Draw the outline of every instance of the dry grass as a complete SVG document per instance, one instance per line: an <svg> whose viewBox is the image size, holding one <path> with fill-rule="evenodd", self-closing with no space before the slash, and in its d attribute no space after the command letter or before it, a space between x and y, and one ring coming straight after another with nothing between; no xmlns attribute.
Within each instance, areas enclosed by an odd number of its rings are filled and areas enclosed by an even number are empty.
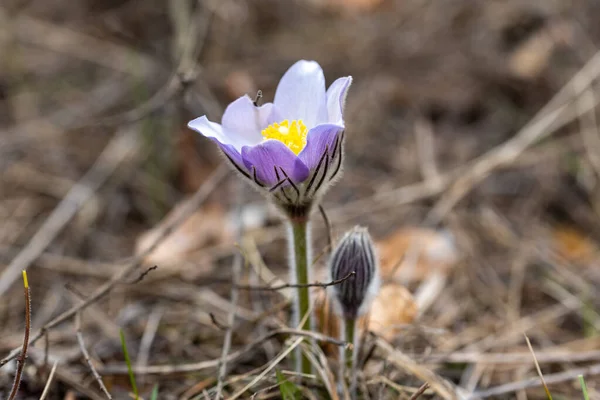
<svg viewBox="0 0 600 400"><path fill-rule="evenodd" d="M596 263L600 240L600 184L598 131L600 12L595 0L473 2L464 0L304 1L111 1L8 1L0 6L0 352L0 399L9 395L22 340L25 320L20 271L27 269L32 292L32 339L18 399L106 398L97 382L101 380L114 399L125 399L131 391L118 334L124 329L141 397L147 398L158 383L160 399L249 398L263 399L280 397L276 370L297 385L306 398L336 398L335 358L301 341L302 335L286 324L290 292L286 282L283 228L257 195L245 188L239 207L236 181L216 156L213 145L186 130L186 121L203 113L219 120L223 106L240 95L262 89L266 101L272 98L278 78L297 58L317 59L325 69L328 82L341 74L355 76L347 107L347 153L344 177L323 202L335 236L356 223L367 225L377 239L408 226L444 227L452 233L462 259L443 280L431 276L408 284L413 294L428 289L427 308L392 341L368 334L362 347L365 363L358 386L363 399L457 398L540 399L547 398L523 334L529 338L553 398L582 398L577 376L585 375L590 399L600 396L600 303L596 294L600 279ZM136 251L136 240L187 197L179 215L161 226L151 244L156 247L197 209L221 222L201 229L208 237L238 212L255 219L236 240L232 232L201 241L195 250L156 264L147 261L152 248ZM318 271L326 258L330 228L316 213L314 228ZM289 371L293 364L287 355L299 345L315 366L313 375L301 376ZM282 290L242 291L246 286L280 285ZM315 343L345 345L315 332ZM368 7L359 13L349 5Z"/></svg>

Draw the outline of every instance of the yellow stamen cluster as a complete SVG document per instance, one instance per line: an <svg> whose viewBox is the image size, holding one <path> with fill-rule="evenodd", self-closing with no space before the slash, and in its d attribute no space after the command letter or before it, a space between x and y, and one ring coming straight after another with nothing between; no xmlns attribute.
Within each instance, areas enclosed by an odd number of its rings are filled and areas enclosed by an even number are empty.
<svg viewBox="0 0 600 400"><path fill-rule="evenodd" d="M270 139L274 139L279 141L286 145L291 151L298 155L306 145L306 138L308 130L302 120L292 120L291 124L287 119L279 123L274 123L270 125L261 132L262 135L265 140Z"/></svg>

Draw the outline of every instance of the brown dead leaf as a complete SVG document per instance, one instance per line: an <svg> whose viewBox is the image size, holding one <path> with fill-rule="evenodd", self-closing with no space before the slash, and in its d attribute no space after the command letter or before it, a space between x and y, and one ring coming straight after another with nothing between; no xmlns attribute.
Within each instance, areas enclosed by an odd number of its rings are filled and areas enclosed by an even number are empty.
<svg viewBox="0 0 600 400"><path fill-rule="evenodd" d="M405 286L395 283L391 283L381 287L379 294L374 300L369 316L369 329L390 341L409 324L413 322L417 315L418 311L417 305L413 297Z"/></svg>
<svg viewBox="0 0 600 400"><path fill-rule="evenodd" d="M508 66L510 71L516 76L520 78L530 80L538 78L549 64L551 57L557 46L561 42L567 41L566 37L572 36L572 28L565 23L558 22L538 32L522 43L512 54L508 60Z"/></svg>
<svg viewBox="0 0 600 400"><path fill-rule="evenodd" d="M211 244L222 243L233 239L232 230L226 219L225 211L221 205L216 203L208 203L190 216L174 231L168 236L146 257L145 261L150 264L171 265L185 260L187 255L201 248ZM141 235L138 239L136 245L136 255L141 254L153 244L162 233L165 227L180 216L185 207L185 202L182 202L173 209L157 226Z"/></svg>
<svg viewBox="0 0 600 400"><path fill-rule="evenodd" d="M588 263L595 259L598 253L598 247L592 240L581 231L569 226L562 225L555 228L552 233L552 240L558 254L571 262L578 263Z"/></svg>
<svg viewBox="0 0 600 400"><path fill-rule="evenodd" d="M412 323L416 317L418 312L417 305L409 291L402 285L395 283L390 283L383 286L374 300L369 313L358 320L359 331L363 331L367 328L389 340L399 333L406 325ZM331 337L338 338L340 334L340 318L335 314L332 301L323 290L316 295L315 308L316 321L320 332ZM337 347L332 344L324 344L324 348L326 352L333 355L337 354Z"/></svg>
<svg viewBox="0 0 600 400"><path fill-rule="evenodd" d="M422 281L434 271L443 271L448 272L458 261L458 251L449 232L438 231L422 228L405 228L398 231L384 239L376 242L381 262L381 274L383 279L405 282ZM407 260L409 268L405 268L400 264Z"/></svg>
<svg viewBox="0 0 600 400"><path fill-rule="evenodd" d="M310 0L317 7L337 12L351 14L363 13L375 10L382 2L382 0Z"/></svg>

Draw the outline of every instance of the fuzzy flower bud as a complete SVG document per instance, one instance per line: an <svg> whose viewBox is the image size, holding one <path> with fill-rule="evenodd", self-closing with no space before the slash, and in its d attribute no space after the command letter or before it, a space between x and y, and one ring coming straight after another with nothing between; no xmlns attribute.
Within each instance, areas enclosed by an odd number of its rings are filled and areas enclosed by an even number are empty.
<svg viewBox="0 0 600 400"><path fill-rule="evenodd" d="M354 272L352 276L335 285L329 287L330 295L334 300L338 314L345 319L355 319L367 311L371 302L378 292L380 284L379 270L373 243L367 229L357 226L344 235L331 257L330 262L330 277L332 281L342 280Z"/></svg>

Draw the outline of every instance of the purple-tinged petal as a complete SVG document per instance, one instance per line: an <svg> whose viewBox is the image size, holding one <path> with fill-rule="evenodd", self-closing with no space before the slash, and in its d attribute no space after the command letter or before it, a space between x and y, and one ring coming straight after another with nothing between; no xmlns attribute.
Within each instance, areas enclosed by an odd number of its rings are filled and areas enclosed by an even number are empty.
<svg viewBox="0 0 600 400"><path fill-rule="evenodd" d="M300 152L299 157L310 170L314 170L320 161L327 148L328 150L330 160L333 155L336 139L344 129L344 127L340 125L330 124L321 124L309 130L307 137L307 143L304 149Z"/></svg>
<svg viewBox="0 0 600 400"><path fill-rule="evenodd" d="M189 128L198 132L204 136L215 140L221 144L226 145L231 145L239 152L244 145L247 145L246 141L242 140L239 136L227 133L223 130L222 126L216 123L209 121L206 116L202 116L193 120L188 123Z"/></svg>
<svg viewBox="0 0 600 400"><path fill-rule="evenodd" d="M234 163L237 168L242 172L249 173L246 170L242 157L240 153L233 145L221 143L220 141L214 138L210 139L215 142L232 163Z"/></svg>
<svg viewBox="0 0 600 400"><path fill-rule="evenodd" d="M307 127L311 128L320 123L327 122L327 107L325 85L325 80L322 69L317 62L302 60L297 62L287 70L279 82L274 99L274 103L284 119L294 120L301 119Z"/></svg>
<svg viewBox="0 0 600 400"><path fill-rule="evenodd" d="M237 134L240 138L240 141L244 141L246 145L256 145L262 141L261 131L269 125L269 121L274 108L272 103L267 103L257 108L251 99L245 95L232 102L226 109L223 115L222 122L223 131L232 136Z"/></svg>
<svg viewBox="0 0 600 400"><path fill-rule="evenodd" d="M246 173L245 168L240 151L237 146L229 141L230 137L226 136L222 131L221 125L212 122L207 119L205 115L201 117L193 120L188 123L188 127L198 132L215 142L229 159L234 163L239 170Z"/></svg>
<svg viewBox="0 0 600 400"><path fill-rule="evenodd" d="M309 170L305 164L287 147L283 143L276 140L268 140L256 146L245 146L242 150L242 157L244 164L248 171L252 171L253 167L255 168L257 177L260 182L267 186L273 186L283 179L285 179L285 175L281 171L281 167L294 183L300 183L307 179L309 174Z"/></svg>
<svg viewBox="0 0 600 400"><path fill-rule="evenodd" d="M327 100L328 118L328 122L333 124L344 125L343 114L347 93L352 81L352 76L340 78L333 82L328 89L326 94Z"/></svg>

